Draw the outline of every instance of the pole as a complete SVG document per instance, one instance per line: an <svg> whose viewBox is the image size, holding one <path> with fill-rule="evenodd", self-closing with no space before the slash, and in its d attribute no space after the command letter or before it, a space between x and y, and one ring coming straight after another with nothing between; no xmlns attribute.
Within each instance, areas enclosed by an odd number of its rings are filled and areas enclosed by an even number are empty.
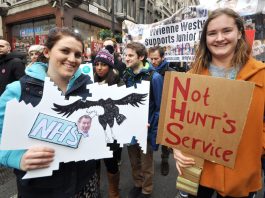
<svg viewBox="0 0 265 198"><path fill-rule="evenodd" d="M61 26L62 28L64 25L64 0L60 0L60 5L59 9L60 7L60 12Z"/></svg>
<svg viewBox="0 0 265 198"><path fill-rule="evenodd" d="M112 14L111 12L112 16L112 20L111 23L112 21L111 28L113 34L113 38L114 37L115 31L115 14L114 16L115 12L114 5L114 0L112 0Z"/></svg>

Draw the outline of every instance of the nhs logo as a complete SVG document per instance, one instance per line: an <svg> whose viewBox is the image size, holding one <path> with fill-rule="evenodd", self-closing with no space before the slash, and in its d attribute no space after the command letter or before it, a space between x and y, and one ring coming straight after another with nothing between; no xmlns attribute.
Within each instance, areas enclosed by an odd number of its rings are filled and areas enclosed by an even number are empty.
<svg viewBox="0 0 265 198"><path fill-rule="evenodd" d="M77 126L75 122L72 122L58 118L48 115L41 113L39 113L28 136L35 139L65 146L73 148L77 148L80 141L82 135L78 132Z"/></svg>

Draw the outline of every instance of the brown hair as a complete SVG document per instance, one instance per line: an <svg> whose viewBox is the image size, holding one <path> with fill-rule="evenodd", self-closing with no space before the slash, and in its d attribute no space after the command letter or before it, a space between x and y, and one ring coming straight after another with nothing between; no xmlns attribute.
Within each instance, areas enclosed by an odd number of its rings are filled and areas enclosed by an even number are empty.
<svg viewBox="0 0 265 198"><path fill-rule="evenodd" d="M106 84L111 85L117 84L121 82L120 81L119 72L115 69L114 69L108 65L109 69L109 70L105 77L102 78L98 76L98 75L95 70L94 73L94 82L100 82L105 81Z"/></svg>
<svg viewBox="0 0 265 198"><path fill-rule="evenodd" d="M148 51L149 55L151 53L155 53L153 52L158 51L161 58L164 57L165 52L164 48L163 48L159 46L153 46L155 47L150 47Z"/></svg>
<svg viewBox="0 0 265 198"><path fill-rule="evenodd" d="M79 124L83 118L92 120L92 118L88 115L84 114L86 115L81 115L83 116L79 117L78 122Z"/></svg>
<svg viewBox="0 0 265 198"><path fill-rule="evenodd" d="M196 54L194 63L192 64L192 68L191 72L194 73L200 73L204 70L202 69L208 68L212 59L212 57L211 53L207 47L206 42L207 29L210 22L214 19L222 15L226 15L233 18L238 29L241 33L241 37L238 41L236 46L235 53L231 61L231 64L236 67L240 67L245 65L245 64L248 60L251 52L251 48L246 38L243 21L241 17L234 11L232 9L226 8L221 8L213 11L209 16L204 25L200 40L198 49L196 50Z"/></svg>
<svg viewBox="0 0 265 198"><path fill-rule="evenodd" d="M112 38L108 37L104 39L103 42L104 43L106 41L111 40L113 43L113 47L116 48L117 47L117 43L115 38Z"/></svg>
<svg viewBox="0 0 265 198"><path fill-rule="evenodd" d="M74 38L82 44L82 52L84 52L84 45L82 37L79 33L73 32L75 31L67 27L58 28L60 27L55 27L50 30L48 34L48 37L44 45L46 47L50 50L54 47L55 44L65 36L69 36ZM40 62L48 63L48 59L45 57L43 53L38 57L37 61Z"/></svg>
<svg viewBox="0 0 265 198"><path fill-rule="evenodd" d="M132 43L128 43L126 47L127 48L131 49L135 51L138 57L143 56L144 56L143 63L144 64L146 63L147 55L147 51L144 45L138 42L130 42Z"/></svg>

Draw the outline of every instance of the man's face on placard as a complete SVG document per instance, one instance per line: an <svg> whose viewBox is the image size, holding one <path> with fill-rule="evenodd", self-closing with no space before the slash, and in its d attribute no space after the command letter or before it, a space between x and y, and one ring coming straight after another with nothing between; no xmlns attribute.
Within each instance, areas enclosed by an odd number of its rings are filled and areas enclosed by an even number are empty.
<svg viewBox="0 0 265 198"><path fill-rule="evenodd" d="M91 125L91 123L92 119L88 117L84 117L82 118L81 118L77 125L78 126L78 130L83 132L84 133L88 133L90 129Z"/></svg>

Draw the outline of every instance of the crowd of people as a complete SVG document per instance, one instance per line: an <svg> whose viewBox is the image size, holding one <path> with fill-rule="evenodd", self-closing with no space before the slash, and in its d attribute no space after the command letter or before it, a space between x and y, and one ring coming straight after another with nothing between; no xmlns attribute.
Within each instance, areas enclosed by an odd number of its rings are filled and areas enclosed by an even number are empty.
<svg viewBox="0 0 265 198"><path fill-rule="evenodd" d="M211 198L216 191L218 198L228 197L254 198L258 190L262 189L262 165L261 161L265 146L264 129L265 95L265 64L254 59L251 55L251 48L246 38L242 18L230 8L214 10L209 16L203 28L198 48L195 55L195 60L192 64L190 73L253 82L255 86L243 134L239 146L234 168L232 169L209 161L205 161L200 181L197 198ZM86 86L92 82L89 76L81 73L79 67L82 62L82 56L84 48L83 40L79 34L68 28L54 28L49 31L47 41L43 46L34 45L29 48L28 54L31 60L29 64L25 63L26 55L11 51L11 46L6 40L0 39L0 135L2 131L6 105L13 98L37 106L42 98L44 77L48 76L58 87L65 97L74 96L87 96ZM131 173L134 184L128 194L128 198L144 198L152 196L154 185L153 179L154 175L153 152L157 151L159 147L156 140L165 71L174 71L165 57L164 49L157 45L147 50L143 44L136 42L131 42L126 45L124 63L115 55L116 42L112 39L107 37L104 41L104 48L97 53L93 61L94 75L94 82L101 84L135 87L144 80L150 81L150 96L148 122L147 153L143 153L136 139L133 138L127 148L131 166ZM0 164L14 169L17 180L18 197L55 197L96 198L100 197L100 160L94 160L64 163L60 163L60 168L52 176L23 180L26 171L45 168L51 164L56 154L53 148L39 146L35 146L25 150L0 150ZM108 186L108 198L121 198L119 191L120 175L119 168L122 150L116 140L107 144L113 152L113 157L104 159L103 160L107 170ZM169 165L168 161L171 151L175 159L177 171L181 176L183 168L194 166L195 162L193 158L185 156L180 150L161 146L161 174L165 176L169 174ZM78 129L84 137L88 136L93 117L84 114L77 122ZM176 197L196 197L183 191L178 191Z"/></svg>

